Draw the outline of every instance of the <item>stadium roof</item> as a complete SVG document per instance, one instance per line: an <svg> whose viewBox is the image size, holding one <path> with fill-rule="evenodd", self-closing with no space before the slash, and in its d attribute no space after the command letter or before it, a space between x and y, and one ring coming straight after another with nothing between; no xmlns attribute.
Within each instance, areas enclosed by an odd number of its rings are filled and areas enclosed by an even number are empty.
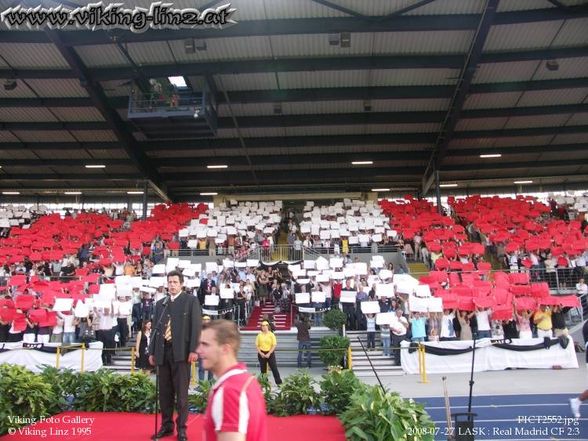
<svg viewBox="0 0 588 441"><path fill-rule="evenodd" d="M0 139L0 191L17 190L24 196L75 190L106 197L146 186L152 195L177 201L198 199L200 193L244 194L248 193L365 192L375 188L389 188L391 192L431 194L437 170L441 184L458 184L442 191L467 192L514 190L520 181L533 181L524 188L539 190L588 189L588 6L585 0L233 0L233 23L220 28L164 29L135 33L125 29L95 30L9 29L4 22L0 27ZM171 119L143 123L128 117L130 92L146 88L150 79L163 79L182 75L191 90L209 89L216 102L218 117L216 133L210 134L193 127L191 120ZM223 1L180 0L173 7L217 8ZM74 8L87 2L44 1L42 6ZM125 8L150 7L150 0L126 1ZM23 2L0 0L1 11ZM211 168L207 165L224 165L228 168ZM24 7L39 4L26 0Z"/></svg>

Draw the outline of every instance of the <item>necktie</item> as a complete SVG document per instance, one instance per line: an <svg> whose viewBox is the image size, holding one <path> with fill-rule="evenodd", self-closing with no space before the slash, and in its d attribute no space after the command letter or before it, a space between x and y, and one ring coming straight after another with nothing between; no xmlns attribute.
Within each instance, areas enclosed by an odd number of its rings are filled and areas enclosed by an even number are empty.
<svg viewBox="0 0 588 441"><path fill-rule="evenodd" d="M172 339L171 321L171 317L169 317L167 322L164 334L164 338L166 342L170 342Z"/></svg>

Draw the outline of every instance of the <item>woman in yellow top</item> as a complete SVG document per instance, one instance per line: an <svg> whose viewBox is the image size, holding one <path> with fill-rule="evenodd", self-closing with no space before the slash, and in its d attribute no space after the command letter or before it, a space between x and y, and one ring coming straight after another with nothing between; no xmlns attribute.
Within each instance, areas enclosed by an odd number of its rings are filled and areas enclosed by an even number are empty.
<svg viewBox="0 0 588 441"><path fill-rule="evenodd" d="M261 331L257 336L256 341L256 345L261 372L263 374L267 373L268 364L272 371L276 385L281 385L282 381L277 367L277 363L274 351L276 350L277 342L275 335L270 330L269 322L263 321L261 324Z"/></svg>

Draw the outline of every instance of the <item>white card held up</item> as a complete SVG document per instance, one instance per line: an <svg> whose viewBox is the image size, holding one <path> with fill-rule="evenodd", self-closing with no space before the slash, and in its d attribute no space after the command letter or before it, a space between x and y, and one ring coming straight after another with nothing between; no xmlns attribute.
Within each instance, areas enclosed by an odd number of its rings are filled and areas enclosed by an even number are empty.
<svg viewBox="0 0 588 441"><path fill-rule="evenodd" d="M394 297L394 288L393 284L377 284L376 287L376 295L378 298L385 297L390 298Z"/></svg>
<svg viewBox="0 0 588 441"><path fill-rule="evenodd" d="M381 268L383 268L385 264L384 263L384 262L377 260L372 260L370 263L370 265L371 267L376 269Z"/></svg>
<svg viewBox="0 0 588 441"><path fill-rule="evenodd" d="M114 300L116 293L116 285L112 284L100 284L99 294L102 298L109 299L110 301Z"/></svg>
<svg viewBox="0 0 588 441"><path fill-rule="evenodd" d="M321 256L322 257L317 258L316 261L316 269L320 271L321 270L328 270L329 268L329 261Z"/></svg>
<svg viewBox="0 0 588 441"><path fill-rule="evenodd" d="M223 299L233 299L234 297L234 292L233 288L220 287L220 298Z"/></svg>
<svg viewBox="0 0 588 441"><path fill-rule="evenodd" d="M213 271L218 272L218 264L215 262L206 262L205 265L206 270L207 274L209 274L213 272Z"/></svg>
<svg viewBox="0 0 588 441"><path fill-rule="evenodd" d="M362 313L367 314L376 314L380 312L380 307L379 302L375 301L364 301L360 303L361 307Z"/></svg>
<svg viewBox="0 0 588 441"><path fill-rule="evenodd" d="M156 288L161 286L164 287L166 286L167 282L167 281L166 277L151 277L149 280L149 285Z"/></svg>
<svg viewBox="0 0 588 441"><path fill-rule="evenodd" d="M322 283L328 283L330 280L329 276L326 274L318 274L316 277L317 282Z"/></svg>
<svg viewBox="0 0 588 441"><path fill-rule="evenodd" d="M409 301L409 307L410 311L415 312L427 312L429 305L428 299L424 298L414 297L416 296L410 296Z"/></svg>
<svg viewBox="0 0 588 441"><path fill-rule="evenodd" d="M234 261L230 259L223 259L223 267L228 268L233 268L234 266Z"/></svg>
<svg viewBox="0 0 588 441"><path fill-rule="evenodd" d="M376 324L379 325L391 325L396 320L396 316L394 312L387 312L385 313L378 313L376 316Z"/></svg>
<svg viewBox="0 0 588 441"><path fill-rule="evenodd" d="M393 278L393 274L391 270L386 270L382 269L378 274L381 280L383 281L388 280Z"/></svg>
<svg viewBox="0 0 588 441"><path fill-rule="evenodd" d="M295 273L301 270L301 265L299 264L295 264L297 265L288 265L288 270L292 272L293 273Z"/></svg>
<svg viewBox="0 0 588 441"><path fill-rule="evenodd" d="M313 291L311 294L312 302L315 303L324 303L326 300L326 295L324 292L320 291Z"/></svg>
<svg viewBox="0 0 588 441"><path fill-rule="evenodd" d="M178 267L180 258L176 258L168 257L166 265L166 272L169 272L176 269L176 267Z"/></svg>
<svg viewBox="0 0 588 441"><path fill-rule="evenodd" d="M74 316L77 318L85 318L89 316L89 307L84 302L78 301L74 310Z"/></svg>
<svg viewBox="0 0 588 441"><path fill-rule="evenodd" d="M428 298L428 311L431 312L443 312L443 305L442 298L438 297L432 297Z"/></svg>
<svg viewBox="0 0 588 441"><path fill-rule="evenodd" d="M356 273L355 267L354 266L350 266L343 269L343 273L345 278L355 277Z"/></svg>
<svg viewBox="0 0 588 441"><path fill-rule="evenodd" d="M310 302L310 293L296 293L296 299L295 297L296 304L309 304Z"/></svg>
<svg viewBox="0 0 588 441"><path fill-rule="evenodd" d="M52 311L63 312L69 311L72 309L74 300L70 298L56 298L55 301ZM77 302L80 303L82 302Z"/></svg>
<svg viewBox="0 0 588 441"><path fill-rule="evenodd" d="M191 264L191 261L186 259L180 259L178 263L178 268L183 269L189 268Z"/></svg>
<svg viewBox="0 0 588 441"><path fill-rule="evenodd" d="M312 260L304 260L303 263L303 267L306 269L315 269L316 265L316 261Z"/></svg>
<svg viewBox="0 0 588 441"><path fill-rule="evenodd" d="M204 299L204 302L205 306L218 306L220 302L220 297L217 295L206 295Z"/></svg>
<svg viewBox="0 0 588 441"><path fill-rule="evenodd" d="M152 274L155 275L165 275L166 273L166 269L165 264L157 264L153 266L152 270Z"/></svg>
<svg viewBox="0 0 588 441"><path fill-rule="evenodd" d="M247 259L247 267L257 267L259 263L259 260L255 259Z"/></svg>
<svg viewBox="0 0 588 441"><path fill-rule="evenodd" d="M336 280L341 280L345 279L345 276L343 272L335 272L335 271L331 273L331 279Z"/></svg>
<svg viewBox="0 0 588 441"><path fill-rule="evenodd" d="M426 298L431 297L431 291L429 285L417 285L415 288L414 292L417 297Z"/></svg>
<svg viewBox="0 0 588 441"><path fill-rule="evenodd" d="M368 267L367 263L363 262L357 262L353 265L355 265L356 274L359 275L367 275L368 273Z"/></svg>
<svg viewBox="0 0 588 441"><path fill-rule="evenodd" d="M201 281L199 278L189 278L185 280L184 285L185 287L190 288L196 288L200 287Z"/></svg>
<svg viewBox="0 0 588 441"><path fill-rule="evenodd" d="M116 291L117 291L116 295L118 298L125 297L132 297L132 287L129 283L129 285L121 285L117 286Z"/></svg>
<svg viewBox="0 0 588 441"><path fill-rule="evenodd" d="M343 268L343 258L331 258L329 263L331 269Z"/></svg>
<svg viewBox="0 0 588 441"><path fill-rule="evenodd" d="M359 238L356 236L350 236L349 239L349 244L351 245L355 245L359 243ZM350 227L350 231L352 231L351 226Z"/></svg>
<svg viewBox="0 0 588 441"><path fill-rule="evenodd" d="M354 303L356 302L357 292L355 291L351 291L343 290L341 293L340 303Z"/></svg>

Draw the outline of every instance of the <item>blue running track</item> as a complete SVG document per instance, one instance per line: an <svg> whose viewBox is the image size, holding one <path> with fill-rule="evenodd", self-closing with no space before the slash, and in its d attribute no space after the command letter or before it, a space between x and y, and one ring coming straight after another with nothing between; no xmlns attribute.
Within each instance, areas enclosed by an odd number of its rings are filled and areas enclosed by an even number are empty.
<svg viewBox="0 0 588 441"><path fill-rule="evenodd" d="M588 441L588 403L581 406L582 419L574 419L569 404L569 399L578 395L566 394L536 394L532 395L514 395L474 396L472 402L472 412L477 413L474 425L474 440L511 441L525 440L530 441ZM435 441L447 440L447 433L446 414L443 397L418 398L414 401L424 404L427 411L436 424ZM467 412L468 397L450 397L451 413L457 413Z"/></svg>

